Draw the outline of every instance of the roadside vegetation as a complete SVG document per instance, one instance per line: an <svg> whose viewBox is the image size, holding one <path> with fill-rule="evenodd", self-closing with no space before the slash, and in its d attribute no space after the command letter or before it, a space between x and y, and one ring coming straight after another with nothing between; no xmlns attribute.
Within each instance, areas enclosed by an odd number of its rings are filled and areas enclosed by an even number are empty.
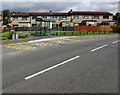
<svg viewBox="0 0 120 95"><path fill-rule="evenodd" d="M10 32L2 32L4 33L0 33L0 40L10 40L10 35L12 35L8 33ZM19 39L20 39L31 38L25 35L19 35Z"/></svg>
<svg viewBox="0 0 120 95"><path fill-rule="evenodd" d="M55 31L45 32L41 32L37 31L39 32L33 31L23 31L25 32L21 31L16 32L19 34L19 39L21 39L32 38L30 37L25 35L25 33L30 34L28 35L33 35L33 37L36 36L71 36L84 35L100 34L117 34L119 33L111 32L103 32L93 31L89 32L81 31L82 32L76 31ZM0 33L0 40L10 40L10 36L9 32L4 32Z"/></svg>

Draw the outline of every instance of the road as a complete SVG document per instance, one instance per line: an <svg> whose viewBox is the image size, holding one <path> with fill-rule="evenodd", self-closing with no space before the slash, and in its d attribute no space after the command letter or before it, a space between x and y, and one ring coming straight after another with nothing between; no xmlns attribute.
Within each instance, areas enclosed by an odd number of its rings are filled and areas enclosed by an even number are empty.
<svg viewBox="0 0 120 95"><path fill-rule="evenodd" d="M30 41L26 43L12 44L3 46L2 49L3 50L2 55L2 66L3 72L2 70L3 88L3 93L117 93L118 91L118 44L120 40L118 40L118 36L116 35L92 35L90 36L78 36L68 37L60 39L55 39L51 40L49 39L44 41L38 40L34 41Z"/></svg>

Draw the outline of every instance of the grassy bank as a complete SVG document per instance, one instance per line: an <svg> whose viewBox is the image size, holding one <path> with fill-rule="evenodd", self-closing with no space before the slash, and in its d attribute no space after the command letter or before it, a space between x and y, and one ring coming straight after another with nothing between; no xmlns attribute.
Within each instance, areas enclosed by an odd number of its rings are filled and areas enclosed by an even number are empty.
<svg viewBox="0 0 120 95"><path fill-rule="evenodd" d="M85 35L98 34L117 34L119 33L109 32L103 32L93 31L89 32L81 31L52 31L48 32L44 33L46 32L39 33L41 32L37 32L37 33L38 37L40 35L53 36L51 35L55 36L53 35L58 36L58 35L61 36L73 36L71 35L75 36L80 35ZM0 33L0 39L3 40L10 40L9 37L9 32L2 32L4 33ZM26 33L35 34L36 32L37 31L19 31L16 33ZM18 37L21 38L29 38L27 37L23 35L22 35Z"/></svg>
<svg viewBox="0 0 120 95"><path fill-rule="evenodd" d="M73 36L71 35L75 36L80 35L84 35L97 34L117 34L119 33L109 32L102 32L94 31L90 32L80 31L82 32L76 31L52 31L48 32L45 32L47 33L43 32L39 33L41 32L37 32L38 36L39 35L48 34L59 36L57 35L62 36ZM37 31L27 31L27 33L30 33L35 34L36 32Z"/></svg>
<svg viewBox="0 0 120 95"><path fill-rule="evenodd" d="M4 33L0 33L0 40L10 40L10 36L9 32L2 32ZM25 35L19 35L20 40L21 39L28 38L30 38L25 36ZM20 33L19 31L18 33Z"/></svg>
<svg viewBox="0 0 120 95"><path fill-rule="evenodd" d="M102 32L94 31L88 32L82 31L78 32L80 31L58 31L60 32L56 31L52 31L51 33L55 35L58 34L61 36L67 35L65 36L70 35L83 35L96 34L117 34L119 33L109 32Z"/></svg>

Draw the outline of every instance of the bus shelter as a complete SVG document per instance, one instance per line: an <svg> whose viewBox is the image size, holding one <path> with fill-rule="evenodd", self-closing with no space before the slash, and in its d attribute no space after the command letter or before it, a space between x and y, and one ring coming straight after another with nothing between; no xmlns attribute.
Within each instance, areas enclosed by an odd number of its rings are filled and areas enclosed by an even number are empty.
<svg viewBox="0 0 120 95"><path fill-rule="evenodd" d="M51 35L50 31L53 30L53 24L54 22L54 26L56 21L52 19L50 19L38 18L37 17L36 22L38 22L36 33L37 36L51 36Z"/></svg>

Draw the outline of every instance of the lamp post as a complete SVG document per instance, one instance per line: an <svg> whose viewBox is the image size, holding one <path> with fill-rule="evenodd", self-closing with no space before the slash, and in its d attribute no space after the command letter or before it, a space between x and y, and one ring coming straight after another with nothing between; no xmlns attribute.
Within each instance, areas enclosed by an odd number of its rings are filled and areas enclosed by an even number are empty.
<svg viewBox="0 0 120 95"><path fill-rule="evenodd" d="M58 37L59 35L59 29L60 21L58 21Z"/></svg>

